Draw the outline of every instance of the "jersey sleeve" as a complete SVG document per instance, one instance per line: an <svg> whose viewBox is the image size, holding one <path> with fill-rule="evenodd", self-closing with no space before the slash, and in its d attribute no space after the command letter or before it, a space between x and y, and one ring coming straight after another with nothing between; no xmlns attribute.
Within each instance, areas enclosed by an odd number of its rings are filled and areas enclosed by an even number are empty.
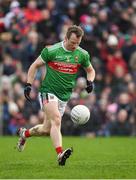
<svg viewBox="0 0 136 180"><path fill-rule="evenodd" d="M87 54L84 54L84 56L82 60L82 66L85 68L89 67L91 63L90 60L91 60L90 57L89 53L85 53Z"/></svg>
<svg viewBox="0 0 136 180"><path fill-rule="evenodd" d="M49 60L49 55L48 48L44 48L41 52L41 55L40 55L42 59L44 62L48 62Z"/></svg>

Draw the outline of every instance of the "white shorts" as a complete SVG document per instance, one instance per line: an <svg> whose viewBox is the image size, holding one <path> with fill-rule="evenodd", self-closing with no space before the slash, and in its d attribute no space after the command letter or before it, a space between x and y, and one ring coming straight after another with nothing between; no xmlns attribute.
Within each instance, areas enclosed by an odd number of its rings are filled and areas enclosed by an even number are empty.
<svg viewBox="0 0 136 180"><path fill-rule="evenodd" d="M41 109L43 110L43 104L47 104L46 103L54 101L58 103L58 109L61 115L61 117L62 117L65 111L65 110L67 103L68 102L61 101L61 100L57 98L58 97L51 93L39 93L39 100Z"/></svg>

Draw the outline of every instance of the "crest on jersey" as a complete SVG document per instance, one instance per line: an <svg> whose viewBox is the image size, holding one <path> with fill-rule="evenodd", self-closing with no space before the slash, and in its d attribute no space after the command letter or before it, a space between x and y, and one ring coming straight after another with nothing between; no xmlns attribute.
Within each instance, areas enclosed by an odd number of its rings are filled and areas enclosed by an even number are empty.
<svg viewBox="0 0 136 180"><path fill-rule="evenodd" d="M67 60L66 58L66 62L70 62L70 57L68 56L66 56Z"/></svg>
<svg viewBox="0 0 136 180"><path fill-rule="evenodd" d="M78 56L75 56L75 62L78 63Z"/></svg>

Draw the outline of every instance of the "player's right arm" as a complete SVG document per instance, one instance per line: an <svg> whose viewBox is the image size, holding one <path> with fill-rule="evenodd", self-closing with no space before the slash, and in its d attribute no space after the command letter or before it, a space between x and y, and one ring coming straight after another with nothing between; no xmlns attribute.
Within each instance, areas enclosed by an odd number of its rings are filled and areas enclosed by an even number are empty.
<svg viewBox="0 0 136 180"><path fill-rule="evenodd" d="M37 68L38 69L44 65L45 67L45 63L42 59L41 56L39 56L30 67L28 71L27 78L27 83L32 84L34 80L36 72L37 72Z"/></svg>
<svg viewBox="0 0 136 180"><path fill-rule="evenodd" d="M27 78L27 82L24 89L24 94L27 100L30 101L31 101L30 94L31 90L31 86L34 80L35 76L36 73L38 68L42 67L44 65L45 67L45 63L42 59L41 56L39 56L30 67L28 71Z"/></svg>

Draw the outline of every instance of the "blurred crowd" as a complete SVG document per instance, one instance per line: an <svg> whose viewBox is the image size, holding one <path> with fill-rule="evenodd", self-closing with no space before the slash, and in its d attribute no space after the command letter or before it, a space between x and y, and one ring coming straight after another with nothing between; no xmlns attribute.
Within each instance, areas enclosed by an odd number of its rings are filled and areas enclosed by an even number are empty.
<svg viewBox="0 0 136 180"><path fill-rule="evenodd" d="M29 128L44 121L43 113L40 109L38 98L38 89L45 73L44 67L37 72L35 80L33 84L33 90L31 94L32 102L27 102L23 94L23 87L26 82L27 72L29 67L38 56L44 47L63 40L66 31L69 26L73 24L79 25L84 29L85 35L82 41L81 46L89 52L91 56L91 62L96 70L95 89L93 93L89 94L84 90L86 83L86 75L83 69L80 69L77 80L76 86L68 103L62 122L62 131L64 135L82 135L90 137L101 136L136 136L136 0L68 0L64 1L60 0L10 0L0 0L0 135L15 135L18 127L23 126ZM74 125L70 118L70 111L76 104L85 104L90 110L91 114L90 119L87 124L80 126Z"/></svg>

